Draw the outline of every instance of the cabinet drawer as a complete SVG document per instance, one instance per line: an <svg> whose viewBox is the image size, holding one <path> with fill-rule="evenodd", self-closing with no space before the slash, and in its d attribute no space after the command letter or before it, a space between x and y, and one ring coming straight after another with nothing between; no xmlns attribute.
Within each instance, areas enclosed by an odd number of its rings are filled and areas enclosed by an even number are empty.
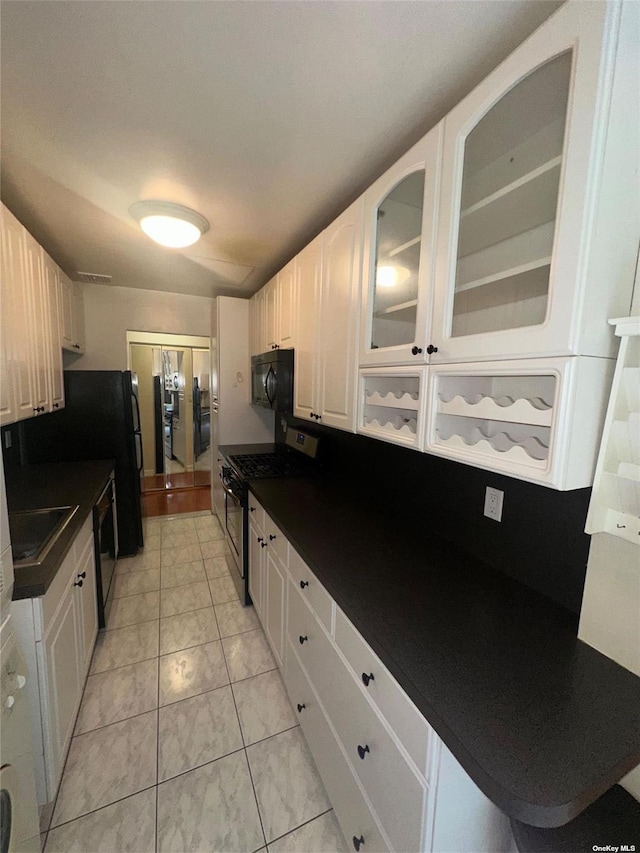
<svg viewBox="0 0 640 853"><path fill-rule="evenodd" d="M264 529L265 511L253 494L249 491L248 500L248 511L250 520L260 529L261 533Z"/></svg>
<svg viewBox="0 0 640 853"><path fill-rule="evenodd" d="M300 663L293 645L289 641L287 651L287 664L286 685L291 700L300 720L302 729L334 810L336 817L349 846L353 848L353 839L363 839L361 851L388 851L389 849L332 730L305 673Z"/></svg>
<svg viewBox="0 0 640 853"><path fill-rule="evenodd" d="M333 601L329 595L313 573L295 550L289 545L289 570L293 584L300 589L305 600L330 634L332 630Z"/></svg>
<svg viewBox="0 0 640 853"><path fill-rule="evenodd" d="M270 517L265 511L264 516L264 534L270 550L274 551L283 568L288 568L289 548L287 539Z"/></svg>
<svg viewBox="0 0 640 853"><path fill-rule="evenodd" d="M428 772L429 742L431 730L427 722L388 671L339 608L336 608L335 627L335 643L343 654L355 675L366 687L367 694L380 711L419 769L426 777Z"/></svg>
<svg viewBox="0 0 640 853"><path fill-rule="evenodd" d="M356 680L327 635L302 599L299 591L292 587L289 593L289 623L290 641L316 690L346 754L394 850L403 851L421 850L422 826L426 787L402 753L385 725L364 694L364 686ZM393 789L389 785L389 780L393 780Z"/></svg>

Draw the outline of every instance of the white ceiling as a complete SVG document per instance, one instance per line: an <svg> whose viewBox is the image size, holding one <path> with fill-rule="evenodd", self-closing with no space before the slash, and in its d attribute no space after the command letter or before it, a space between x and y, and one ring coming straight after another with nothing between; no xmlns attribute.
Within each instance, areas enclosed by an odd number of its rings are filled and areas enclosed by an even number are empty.
<svg viewBox="0 0 640 853"><path fill-rule="evenodd" d="M327 224L561 4L555 0L393 0L284 0L156 0L3 0L1 14L2 199L73 279L78 271L113 275L113 285L204 295L250 295ZM148 241L127 213L132 202L148 198L169 199L194 208L210 220L211 229L199 243L185 250L166 250Z"/></svg>

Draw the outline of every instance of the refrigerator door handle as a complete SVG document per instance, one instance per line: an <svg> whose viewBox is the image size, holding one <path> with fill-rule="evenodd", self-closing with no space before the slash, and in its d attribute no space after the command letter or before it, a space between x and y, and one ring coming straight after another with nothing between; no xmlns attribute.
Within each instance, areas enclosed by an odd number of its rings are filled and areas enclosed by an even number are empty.
<svg viewBox="0 0 640 853"><path fill-rule="evenodd" d="M137 468L139 474L142 474L144 467L143 452L142 443L142 439L140 431L136 431L134 434L134 439L136 454L136 462L139 458L139 464Z"/></svg>

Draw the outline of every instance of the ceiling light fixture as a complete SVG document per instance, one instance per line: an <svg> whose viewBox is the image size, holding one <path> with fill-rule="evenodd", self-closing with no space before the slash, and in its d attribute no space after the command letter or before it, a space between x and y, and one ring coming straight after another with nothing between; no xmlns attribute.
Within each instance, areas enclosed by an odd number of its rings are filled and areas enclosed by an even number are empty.
<svg viewBox="0 0 640 853"><path fill-rule="evenodd" d="M129 209L131 216L139 223L142 230L153 240L161 245L171 248L181 248L192 245L205 233L209 230L209 223L202 215L191 209L181 205L170 202L149 200L134 203Z"/></svg>

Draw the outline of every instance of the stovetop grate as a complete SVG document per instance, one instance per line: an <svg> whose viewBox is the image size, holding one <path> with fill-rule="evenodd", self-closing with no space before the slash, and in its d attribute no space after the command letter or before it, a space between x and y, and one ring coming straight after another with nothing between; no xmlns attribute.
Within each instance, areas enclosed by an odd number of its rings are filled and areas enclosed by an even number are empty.
<svg viewBox="0 0 640 853"><path fill-rule="evenodd" d="M313 473L315 466L288 453L262 453L258 454L249 454L233 455L228 458L239 475L247 479L255 479L288 476L300 476Z"/></svg>

